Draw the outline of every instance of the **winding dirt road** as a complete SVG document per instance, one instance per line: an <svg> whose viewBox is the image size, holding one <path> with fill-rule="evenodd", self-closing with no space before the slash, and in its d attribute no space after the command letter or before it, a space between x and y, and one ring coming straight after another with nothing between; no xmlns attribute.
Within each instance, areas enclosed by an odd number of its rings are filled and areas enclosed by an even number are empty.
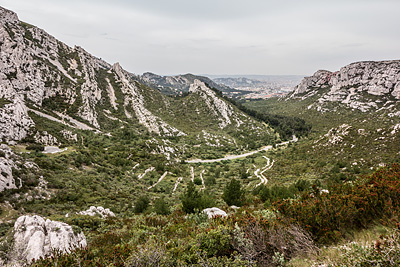
<svg viewBox="0 0 400 267"><path fill-rule="evenodd" d="M231 160L235 159L242 158L249 156L262 151L266 151L271 149L274 147L271 145L267 146L265 146L257 150L238 155L228 155L223 158L213 159L204 159L206 160L199 159L195 159L184 161L187 163L209 163L222 161L227 160ZM285 145L291 142L297 142L298 140L299 139L295 136L293 136L293 139L289 141L283 142L279 144L276 145L279 146Z"/></svg>

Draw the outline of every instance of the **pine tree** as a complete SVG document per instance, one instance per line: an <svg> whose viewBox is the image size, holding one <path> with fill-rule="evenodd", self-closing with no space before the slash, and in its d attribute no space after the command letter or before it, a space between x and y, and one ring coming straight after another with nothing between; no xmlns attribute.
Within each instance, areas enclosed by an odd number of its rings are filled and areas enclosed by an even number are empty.
<svg viewBox="0 0 400 267"><path fill-rule="evenodd" d="M232 179L230 183L225 186L222 198L229 206L236 205L234 206L239 206L243 205L244 201L245 192L241 188L240 180Z"/></svg>

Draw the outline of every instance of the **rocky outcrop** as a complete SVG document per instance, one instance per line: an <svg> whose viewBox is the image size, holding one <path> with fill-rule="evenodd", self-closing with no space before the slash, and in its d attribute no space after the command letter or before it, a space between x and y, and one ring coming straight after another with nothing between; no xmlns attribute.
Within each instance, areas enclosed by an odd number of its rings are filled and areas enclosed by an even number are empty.
<svg viewBox="0 0 400 267"><path fill-rule="evenodd" d="M97 207L93 206L89 206L91 207L87 210L76 213L82 215L95 216L99 216L103 218L110 217L115 217L115 214L107 208L105 209L102 207L101 206Z"/></svg>
<svg viewBox="0 0 400 267"><path fill-rule="evenodd" d="M61 133L66 140L71 141L77 142L78 140L78 136L77 134L65 129L61 131Z"/></svg>
<svg viewBox="0 0 400 267"><path fill-rule="evenodd" d="M1 145L0 146L0 192L5 190L6 189L17 189L16 182L13 176L12 168L16 168L16 164L14 162L13 158L14 154L13 153L9 147L3 144Z"/></svg>
<svg viewBox="0 0 400 267"><path fill-rule="evenodd" d="M46 131L40 132L39 131L34 135L34 139L36 143L39 143L46 146L55 146L59 145L59 143L57 139Z"/></svg>
<svg viewBox="0 0 400 267"><path fill-rule="evenodd" d="M323 146L336 145L342 143L344 139L348 134L349 136L349 132L352 127L347 124L343 124L335 128L330 129L326 134L319 139L314 142L315 144L319 144ZM363 129L360 129L359 133L361 134L363 133Z"/></svg>
<svg viewBox="0 0 400 267"><path fill-rule="evenodd" d="M50 256L53 251L57 250L68 253L77 248L82 247L86 247L86 239L83 233L75 233L72 228L72 227L65 223L48 220L36 215L30 216L26 215L18 218L14 226L14 245L11 254L12 263L19 263L30 262L41 257Z"/></svg>
<svg viewBox="0 0 400 267"><path fill-rule="evenodd" d="M304 99L319 93L321 88L328 88L328 91L319 96L318 103L313 106L322 111L325 103L332 102L336 102L341 103L351 108L360 110L364 112L373 109L377 109L385 106L385 102L392 99L400 100L400 60L392 61L369 61L352 63L342 68L338 72L321 71L317 71L313 76L304 78L303 80L294 90L289 96L289 98L299 98ZM375 101L377 95L383 99Z"/></svg>
<svg viewBox="0 0 400 267"><path fill-rule="evenodd" d="M31 173L33 174L37 172L38 166L32 162L26 161L20 156L14 153L11 148L4 144L0 144L0 193L6 189L17 189L22 187L24 182L21 178L13 174L13 168L15 171L19 171L24 168L24 172Z"/></svg>
<svg viewBox="0 0 400 267"><path fill-rule="evenodd" d="M232 123L231 116L235 114L232 106L228 105L225 101L218 97L215 92L205 85L205 83L195 78L194 83L190 85L189 92L199 94L203 98L207 105L209 109L214 115L218 117L220 121L219 126L221 129Z"/></svg>
<svg viewBox="0 0 400 267"><path fill-rule="evenodd" d="M26 106L22 100L18 96L14 96L9 99L11 103L0 106L0 140L4 141L9 142L17 141L23 139L34 125L33 120L29 117ZM2 87L0 89L0 98L1 100Z"/></svg>
<svg viewBox="0 0 400 267"><path fill-rule="evenodd" d="M227 213L224 211L218 208L214 207L212 208L208 208L203 210L202 212L206 214L207 214L208 218L211 219L218 216L225 217L227 216Z"/></svg>
<svg viewBox="0 0 400 267"><path fill-rule="evenodd" d="M331 78L333 73L329 71L325 70L319 70L310 77L307 77L302 80L299 85L296 86L292 95L300 95L305 93L313 89L313 88L317 88L325 86L328 84Z"/></svg>
<svg viewBox="0 0 400 267"><path fill-rule="evenodd" d="M128 112L128 107L132 109L140 123L144 125L150 132L152 132L169 136L181 136L186 134L171 126L166 123L161 119L150 112L145 106L145 102L144 97L135 83L131 81L127 72L123 70L121 66L117 62L113 66L113 70L122 84L122 91L125 95L124 104L125 113L128 118L133 116Z"/></svg>

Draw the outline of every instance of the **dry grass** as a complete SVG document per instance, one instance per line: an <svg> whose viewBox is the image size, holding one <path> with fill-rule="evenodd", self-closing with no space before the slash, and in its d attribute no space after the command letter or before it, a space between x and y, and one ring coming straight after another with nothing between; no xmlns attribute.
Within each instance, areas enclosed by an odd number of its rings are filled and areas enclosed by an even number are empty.
<svg viewBox="0 0 400 267"><path fill-rule="evenodd" d="M380 236L387 234L390 230L388 228L381 225L375 225L373 228L366 229L352 233L348 239L344 240L338 244L327 247L324 247L320 249L318 254L310 255L310 254L303 256L296 257L291 260L288 265L292 267L297 267L314 266L318 262L332 262L343 257L343 251L339 248L345 247L349 247L355 243L360 245L367 246L373 244L378 240Z"/></svg>

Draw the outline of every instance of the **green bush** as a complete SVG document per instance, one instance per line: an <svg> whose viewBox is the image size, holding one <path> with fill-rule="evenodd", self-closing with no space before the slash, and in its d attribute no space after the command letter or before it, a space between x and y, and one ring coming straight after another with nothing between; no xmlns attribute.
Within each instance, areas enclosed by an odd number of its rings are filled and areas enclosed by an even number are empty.
<svg viewBox="0 0 400 267"><path fill-rule="evenodd" d="M329 188L329 193L320 192L316 186L313 186L314 194L305 193L297 200L287 200L276 203L276 206L281 215L292 220L310 232L316 240L322 243L331 243L347 235L350 231L364 228L371 224L375 219L387 220L400 215L400 165L395 164L390 168L382 169L365 179L361 179L354 183L336 184Z"/></svg>
<svg viewBox="0 0 400 267"><path fill-rule="evenodd" d="M162 215L166 215L170 214L170 210L167 202L165 202L163 198L159 198L154 201L154 209L157 214Z"/></svg>
<svg viewBox="0 0 400 267"><path fill-rule="evenodd" d="M147 196L143 195L142 197L141 195L135 203L134 206L134 212L137 213L141 213L145 211L147 209L150 202L149 198Z"/></svg>
<svg viewBox="0 0 400 267"><path fill-rule="evenodd" d="M202 185L202 180L200 178L196 177L196 179L195 177L193 181L194 183L194 184L198 185Z"/></svg>
<svg viewBox="0 0 400 267"><path fill-rule="evenodd" d="M224 189L224 190L222 198L229 206L235 205L236 206L242 206L244 203L245 191L241 189L241 185L239 180L233 179L232 179L229 184L228 183Z"/></svg>
<svg viewBox="0 0 400 267"><path fill-rule="evenodd" d="M186 213L193 213L197 210L201 210L205 208L212 207L214 204L214 199L209 195L205 193L200 193L200 192L196 190L194 183L190 181L186 190L181 196L180 198L182 205L182 210Z"/></svg>
<svg viewBox="0 0 400 267"><path fill-rule="evenodd" d="M44 146L39 144L31 144L27 146L26 149L29 150L33 150L37 152L42 151L44 151Z"/></svg>
<svg viewBox="0 0 400 267"><path fill-rule="evenodd" d="M232 254L233 250L231 246L231 233L228 227L227 227L221 225L217 228L206 232L201 233L198 238L200 244L200 248L206 252L208 257L217 256L222 256Z"/></svg>

